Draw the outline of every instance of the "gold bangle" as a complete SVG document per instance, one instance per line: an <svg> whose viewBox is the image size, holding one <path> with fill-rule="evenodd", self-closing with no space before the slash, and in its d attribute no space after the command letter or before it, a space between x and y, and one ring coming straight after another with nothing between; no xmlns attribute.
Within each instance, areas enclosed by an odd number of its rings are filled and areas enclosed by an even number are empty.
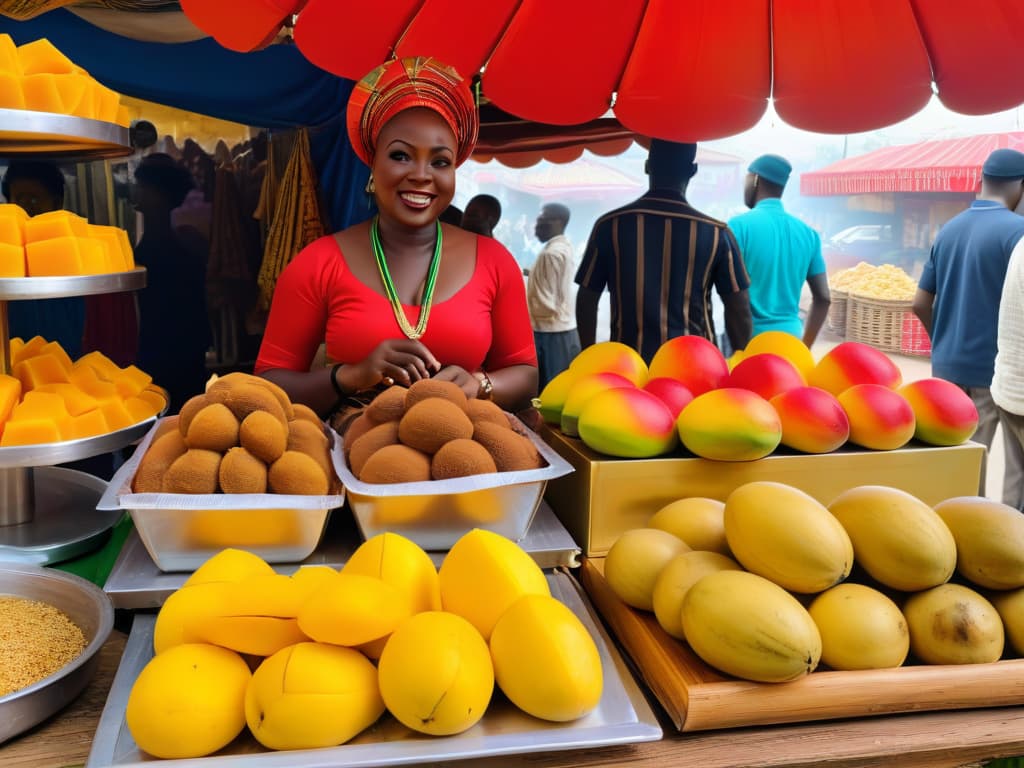
<svg viewBox="0 0 1024 768"><path fill-rule="evenodd" d="M493 397L493 384L487 373L484 371L480 371L480 385L478 390L477 399L491 400Z"/></svg>

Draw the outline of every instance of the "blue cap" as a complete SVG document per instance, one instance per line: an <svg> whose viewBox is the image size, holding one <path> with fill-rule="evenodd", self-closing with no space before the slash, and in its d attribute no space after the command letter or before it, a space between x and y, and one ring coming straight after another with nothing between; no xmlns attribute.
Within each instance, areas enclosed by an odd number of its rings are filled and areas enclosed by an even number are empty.
<svg viewBox="0 0 1024 768"><path fill-rule="evenodd" d="M982 167L982 175L1004 179L1024 179L1024 153L1012 149L1004 148L994 150L985 161Z"/></svg>
<svg viewBox="0 0 1024 768"><path fill-rule="evenodd" d="M792 170L791 164L781 156L770 154L765 154L755 159L748 167L748 171L757 175L764 179L781 187L785 186Z"/></svg>

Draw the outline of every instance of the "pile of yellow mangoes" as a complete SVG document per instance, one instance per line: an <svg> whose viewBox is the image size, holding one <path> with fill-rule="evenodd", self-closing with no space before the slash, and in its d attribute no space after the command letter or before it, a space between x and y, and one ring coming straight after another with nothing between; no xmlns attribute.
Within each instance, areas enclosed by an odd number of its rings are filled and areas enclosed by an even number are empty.
<svg viewBox="0 0 1024 768"><path fill-rule="evenodd" d="M120 103L120 94L94 80L86 70L72 62L45 37L17 47L9 35L3 33L0 37L0 108L28 110L69 115L115 123L127 127L130 121L128 110Z"/></svg>
<svg viewBox="0 0 1024 768"><path fill-rule="evenodd" d="M165 603L156 620L153 657L136 679L127 701L126 724L140 749L162 759L208 755L230 743L246 727L265 748L284 750L336 746L351 739L388 712L409 729L429 735L451 735L470 729L484 716L496 683L515 706L537 718L562 722L582 717L598 706L604 685L599 650L583 622L551 593L545 574L517 544L493 532L475 528L457 541L437 570L428 554L411 541L395 533L378 534L361 545L340 571L324 566L303 567L290 577L276 574L263 560L243 550L225 549L206 562ZM252 673L244 657L254 658Z"/></svg>
<svg viewBox="0 0 1024 768"><path fill-rule="evenodd" d="M913 300L917 287L916 281L900 267L891 264L873 265L861 261L856 266L837 272L829 278L830 287L835 290L841 290L853 295L886 300Z"/></svg>
<svg viewBox="0 0 1024 768"><path fill-rule="evenodd" d="M613 593L636 609L653 611L663 630L686 643L704 662L730 675L759 682L785 682L805 676L822 663L837 671L900 667L910 655L923 664L993 663L1002 657L1006 640L1016 654L1024 655L1024 516L1011 507L980 497L957 497L931 507L907 492L886 486L858 486L841 493L827 507L803 491L781 483L758 481L739 486L724 501L691 497L671 503L652 516L647 527L625 532L609 550L603 573Z"/></svg>
<svg viewBox="0 0 1024 768"><path fill-rule="evenodd" d="M11 339L9 357L12 374L0 374L0 446L11 446L61 442L95 436L123 429L158 414L166 405L163 395L150 387L152 378L134 365L121 368L100 352L94 350L73 362L59 343L36 336L27 341L17 338Z"/></svg>
<svg viewBox="0 0 1024 768"><path fill-rule="evenodd" d="M117 227L89 223L86 219L66 210L50 211L30 217L19 205L0 203L0 277L47 277L113 273L132 270L135 266L133 251L126 231Z"/></svg>

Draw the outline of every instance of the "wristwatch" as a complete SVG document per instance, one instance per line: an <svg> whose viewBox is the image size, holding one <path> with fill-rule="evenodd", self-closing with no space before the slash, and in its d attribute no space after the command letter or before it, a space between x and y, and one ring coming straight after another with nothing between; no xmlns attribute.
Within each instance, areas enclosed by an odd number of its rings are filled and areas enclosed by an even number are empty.
<svg viewBox="0 0 1024 768"><path fill-rule="evenodd" d="M480 371L477 377L478 377L480 384L477 397L479 399L491 400L493 395L493 384L489 377L485 371Z"/></svg>

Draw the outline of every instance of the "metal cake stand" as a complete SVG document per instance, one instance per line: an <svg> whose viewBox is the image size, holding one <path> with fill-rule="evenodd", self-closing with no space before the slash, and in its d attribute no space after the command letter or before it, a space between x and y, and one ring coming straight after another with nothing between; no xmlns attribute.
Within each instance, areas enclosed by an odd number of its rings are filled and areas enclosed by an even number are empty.
<svg viewBox="0 0 1024 768"><path fill-rule="evenodd" d="M119 125L86 118L54 113L12 109L0 109L0 156L44 155L51 157L72 157L85 160L122 157L131 154L128 128Z"/></svg>

